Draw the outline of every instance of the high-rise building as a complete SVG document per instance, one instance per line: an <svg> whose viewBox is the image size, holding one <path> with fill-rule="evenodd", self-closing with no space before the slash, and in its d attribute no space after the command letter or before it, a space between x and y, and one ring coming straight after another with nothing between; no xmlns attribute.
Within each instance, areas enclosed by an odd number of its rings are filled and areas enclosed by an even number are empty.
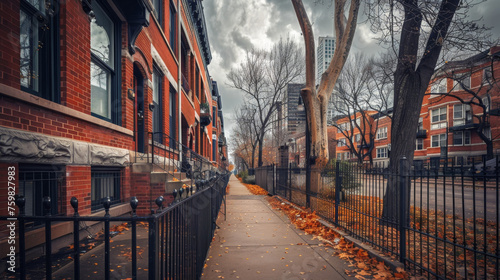
<svg viewBox="0 0 500 280"><path fill-rule="evenodd" d="M287 123L288 133L304 132L305 128L306 115L304 110L299 110L299 104L300 92L304 85L305 84L298 84L290 83L287 87Z"/></svg>
<svg viewBox="0 0 500 280"><path fill-rule="evenodd" d="M335 45L335 41L334 37L327 36L318 38L317 57L317 67L316 84L319 84L321 80L321 76L328 68L334 53Z"/></svg>
<svg viewBox="0 0 500 280"><path fill-rule="evenodd" d="M328 68L333 56L335 47L335 41L334 37L327 36L318 38L317 57L317 67L316 84L319 85L322 75ZM333 118L339 114L335 108L335 105L338 94L335 89L329 101L327 112L327 118L330 122Z"/></svg>

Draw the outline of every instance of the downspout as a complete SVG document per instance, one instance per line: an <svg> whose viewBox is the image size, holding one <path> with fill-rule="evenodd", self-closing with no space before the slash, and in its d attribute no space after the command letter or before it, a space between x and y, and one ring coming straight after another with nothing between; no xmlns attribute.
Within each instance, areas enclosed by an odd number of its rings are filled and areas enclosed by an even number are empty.
<svg viewBox="0 0 500 280"><path fill-rule="evenodd" d="M178 91L177 89L178 95L178 138L179 162L182 162L183 158L182 157L182 114L181 110L182 90L182 70L181 72L182 64L181 49L182 45L181 40L182 39L181 32L181 22L182 12L180 4L180 0L177 0L178 17L177 22L178 27L177 28L178 46L177 50L178 50Z"/></svg>

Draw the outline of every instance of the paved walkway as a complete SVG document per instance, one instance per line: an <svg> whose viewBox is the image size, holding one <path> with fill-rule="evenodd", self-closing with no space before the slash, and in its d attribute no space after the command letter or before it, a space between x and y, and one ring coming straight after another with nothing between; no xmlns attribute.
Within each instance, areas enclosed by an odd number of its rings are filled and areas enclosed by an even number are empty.
<svg viewBox="0 0 500 280"><path fill-rule="evenodd" d="M284 214L271 208L265 196L252 195L233 175L230 180L230 193L227 197L227 219L224 221L224 215L220 214L217 223L220 227L216 232L207 259L202 279L356 279L352 277L347 277L344 271L350 268L344 261L332 255L334 250L324 246L311 235L307 235L302 231L295 228Z"/></svg>

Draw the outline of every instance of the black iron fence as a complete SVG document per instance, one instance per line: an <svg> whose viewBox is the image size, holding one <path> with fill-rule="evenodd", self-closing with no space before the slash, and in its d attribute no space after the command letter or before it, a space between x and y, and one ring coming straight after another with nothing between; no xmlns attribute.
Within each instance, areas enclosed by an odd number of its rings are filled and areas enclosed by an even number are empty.
<svg viewBox="0 0 500 280"><path fill-rule="evenodd" d="M308 206L323 218L342 228L351 235L386 254L397 258L413 273L436 279L500 279L500 158L471 162L467 165L455 165L443 162L423 164L420 162L410 168L406 160L402 160L397 171L392 171L382 166L372 165L360 165L350 162L331 161L329 165L320 170L310 170L312 184L306 189L306 170L302 168L283 168L272 166L256 168L256 176L257 184L268 190L269 193L279 195L301 206Z"/></svg>
<svg viewBox="0 0 500 280"><path fill-rule="evenodd" d="M79 201L73 197L70 202L75 214L71 216L54 216L51 209L52 205L50 197L44 197L42 201L45 215L36 216L26 215L26 200L22 195L16 198L19 216L0 217L0 221L5 221L15 225L16 247L14 260L16 272L6 272L5 277L13 276L17 279L34 279L38 278L53 279L78 279L92 277L100 279L120 279L124 278L141 279L200 279L204 263L216 226L215 222L225 195L230 173L226 173L195 181L195 186L174 192L174 201L166 207L162 196L155 200L156 206L148 216L136 216L136 210L140 202L133 196L130 201L131 214L123 216L110 216L110 209L112 202L108 196L102 203L105 212L104 216L80 216L78 210ZM53 255L53 229L64 222L72 224L72 237L71 251L67 259L72 260L65 267L72 266L69 275L64 269L56 270L61 257ZM29 275L28 269L31 265L27 258L27 242L29 244L27 224L43 224L43 235L36 238L45 238L42 257L44 265L38 269L36 276ZM91 267L87 266L88 259L85 254L93 254L93 251L87 252L83 244L86 237L81 233L86 231L81 226L88 222L101 223L103 228L103 260L92 261ZM130 237L124 238L125 242L120 249L114 247L111 236L114 234L110 227L114 223L127 223ZM111 257L114 250L127 251L129 259L126 266L122 263L117 264L117 260ZM87 258L86 265L82 265L83 258ZM89 258L95 257L96 253Z"/></svg>

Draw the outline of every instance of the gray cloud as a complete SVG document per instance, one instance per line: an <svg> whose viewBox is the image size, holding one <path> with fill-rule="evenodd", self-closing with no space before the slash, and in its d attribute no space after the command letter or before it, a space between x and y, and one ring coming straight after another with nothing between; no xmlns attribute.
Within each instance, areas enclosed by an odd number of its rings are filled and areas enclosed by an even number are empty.
<svg viewBox="0 0 500 280"><path fill-rule="evenodd" d="M237 67L244 55L246 50L254 47L267 49L281 37L291 36L295 40L302 41L300 27L290 0L211 0L203 2L213 59L209 67L210 73L214 80L218 81L219 88L223 101L223 107L225 118L226 132L230 135L232 128L235 124L231 118L235 109L243 103L244 97L242 93L228 86L226 75L232 67ZM315 36L334 36L333 17L333 7L331 0L317 1L304 0L304 4L312 22ZM362 52L369 56L375 56L386 50L379 46L374 34L371 32L369 22L366 22L366 17L361 11L359 17L356 33L353 42L351 53ZM492 34L493 38L500 38L500 27L498 23L500 16L500 0L490 0L472 9L470 16L474 18L483 17L485 25L494 27Z"/></svg>

